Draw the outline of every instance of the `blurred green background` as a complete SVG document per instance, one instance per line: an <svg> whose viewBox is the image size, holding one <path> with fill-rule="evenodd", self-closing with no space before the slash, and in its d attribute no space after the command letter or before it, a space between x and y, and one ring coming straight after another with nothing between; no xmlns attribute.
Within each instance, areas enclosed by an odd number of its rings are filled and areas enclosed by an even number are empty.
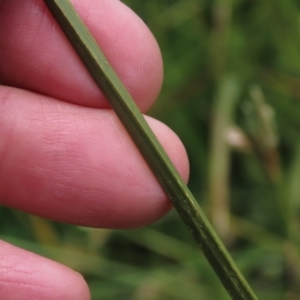
<svg viewBox="0 0 300 300"><path fill-rule="evenodd" d="M146 0L142 1L126 0L125 2L145 21L157 39L163 55L165 70L164 86L157 102L149 114L166 123L179 135L186 147L190 159L191 171L189 186L225 243L233 257L260 299L299 299L300 287L300 137L300 2L295 0L201 0ZM90 285L93 300L106 299L161 300L192 299L218 300L229 299L221 284L197 248L189 233L174 211L153 225L137 230L124 231L80 228L51 222L1 207L0 212L1 238L14 244L59 261L82 273Z"/></svg>

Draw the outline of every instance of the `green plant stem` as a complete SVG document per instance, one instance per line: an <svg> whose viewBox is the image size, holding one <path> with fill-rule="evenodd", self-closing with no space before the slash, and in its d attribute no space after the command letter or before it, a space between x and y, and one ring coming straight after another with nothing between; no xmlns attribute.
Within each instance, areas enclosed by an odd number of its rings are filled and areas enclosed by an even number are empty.
<svg viewBox="0 0 300 300"><path fill-rule="evenodd" d="M201 249L225 287L233 299L257 299L246 281L238 270L230 256L202 211L181 177L160 144L131 97L110 65L104 55L73 7L69 0L44 0L44 1L58 22L97 84L104 94L132 138L175 207L183 220L192 233Z"/></svg>
<svg viewBox="0 0 300 300"><path fill-rule="evenodd" d="M224 242L230 242L230 213L229 209L230 205L229 200L229 177L230 171L231 149L227 139L225 138L232 122L234 109L235 109L240 91L240 82L233 75L225 77L220 81L218 93L215 100L214 115L212 125L211 144L209 164L209 200L212 224Z"/></svg>

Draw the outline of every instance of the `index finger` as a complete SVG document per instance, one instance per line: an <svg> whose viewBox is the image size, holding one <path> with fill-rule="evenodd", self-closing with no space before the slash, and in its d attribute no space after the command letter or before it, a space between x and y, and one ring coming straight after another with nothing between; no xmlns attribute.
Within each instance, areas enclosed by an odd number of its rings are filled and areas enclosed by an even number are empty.
<svg viewBox="0 0 300 300"><path fill-rule="evenodd" d="M11 0L0 2L0 81L11 86L27 89L76 104L93 107L108 107L107 103L60 29L41 0ZM149 30L139 17L121 2L116 0L87 1L73 0L72 2L114 68L142 111L146 111L154 101L160 89L162 81L162 62L160 52L156 42Z"/></svg>

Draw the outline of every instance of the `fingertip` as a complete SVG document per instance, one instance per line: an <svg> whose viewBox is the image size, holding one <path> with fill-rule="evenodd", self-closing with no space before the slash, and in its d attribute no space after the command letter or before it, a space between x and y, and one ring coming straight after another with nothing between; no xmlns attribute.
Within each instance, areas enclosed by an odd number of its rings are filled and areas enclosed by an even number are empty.
<svg viewBox="0 0 300 300"><path fill-rule="evenodd" d="M15 0L4 2L3 7L0 11L0 58L0 79L3 83L41 93L68 102L91 107L109 107L103 95L90 76L58 25L49 12L42 1L36 0ZM162 60L159 48L152 34L146 25L133 11L120 1L114 0L104 0L100 1L90 0L72 0L73 4L118 75L142 111L146 111L153 103L161 88L163 73Z"/></svg>
<svg viewBox="0 0 300 300"><path fill-rule="evenodd" d="M50 300L54 299L59 300L90 300L90 293L87 284L81 275L66 267L48 259L39 256L11 245L0 240L0 255L2 259L0 261L0 283L1 299L36 300Z"/></svg>
<svg viewBox="0 0 300 300"><path fill-rule="evenodd" d="M4 188L0 190L2 204L57 221L95 227L116 228L130 228L143 226L153 222L161 217L171 208L171 204L163 190L125 129L112 111L84 108L15 89L3 87L5 108L0 119L3 125L2 142L3 146L2 155L4 163L0 171L1 184ZM147 120L184 180L188 180L189 166L187 156L184 147L174 132L164 124L147 116ZM9 148L13 151L4 151Z"/></svg>

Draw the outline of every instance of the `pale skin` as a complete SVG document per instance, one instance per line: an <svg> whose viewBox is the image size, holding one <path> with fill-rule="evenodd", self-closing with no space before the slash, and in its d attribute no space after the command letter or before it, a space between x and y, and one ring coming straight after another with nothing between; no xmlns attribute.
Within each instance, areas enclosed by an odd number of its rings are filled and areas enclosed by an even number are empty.
<svg viewBox="0 0 300 300"><path fill-rule="evenodd" d="M41 0L0 0L0 80L3 84L0 88L0 204L56 221L84 226L108 228L132 228L144 226L160 218L171 208L171 204L126 132L83 66L49 12ZM127 6L116 0L73 0L72 2L144 114L155 100L161 87L163 72L161 55L157 43L147 27ZM81 275L62 265L0 241L0 294L2 300L16 299L20 300L77 299L83 300L90 299L89 289ZM187 180L189 168L186 153L179 139L167 126L147 116L148 122L184 179Z"/></svg>

